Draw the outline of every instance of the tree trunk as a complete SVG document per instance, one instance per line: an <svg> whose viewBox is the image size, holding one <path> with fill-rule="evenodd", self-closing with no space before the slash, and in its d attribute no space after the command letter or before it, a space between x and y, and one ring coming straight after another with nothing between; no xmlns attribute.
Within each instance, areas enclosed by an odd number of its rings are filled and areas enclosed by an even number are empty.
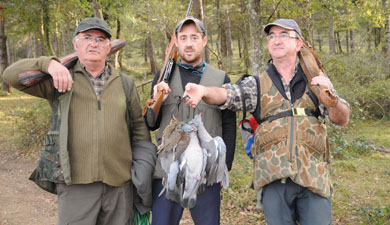
<svg viewBox="0 0 390 225"><path fill-rule="evenodd" d="M329 53L332 55L336 54L335 53L335 42L334 33L333 20L333 16L330 11L328 15L329 36Z"/></svg>
<svg viewBox="0 0 390 225"><path fill-rule="evenodd" d="M375 48L376 48L380 45L381 39L381 28L374 28L374 34L375 38L374 40Z"/></svg>
<svg viewBox="0 0 390 225"><path fill-rule="evenodd" d="M119 69L118 68L122 67L121 59L122 57L122 51L119 51L115 53L115 60L114 62L115 68ZM117 28L116 39L120 39L121 31L121 24L119 18L117 18Z"/></svg>
<svg viewBox="0 0 390 225"><path fill-rule="evenodd" d="M390 27L389 21L390 17L389 12L389 8L386 0L382 0L383 10L384 8L385 26L385 46L384 50L387 57L390 57Z"/></svg>
<svg viewBox="0 0 390 225"><path fill-rule="evenodd" d="M67 42L69 41L66 41L66 34L65 29L62 29L61 32L61 40L62 50L65 56L67 53Z"/></svg>
<svg viewBox="0 0 390 225"><path fill-rule="evenodd" d="M371 49L371 41L372 29L373 28L367 27L367 34L368 32L367 39L368 45L367 46L367 50Z"/></svg>
<svg viewBox="0 0 390 225"><path fill-rule="evenodd" d="M55 47L54 50L56 55L58 56L62 56L60 45L60 42L58 36L59 36L58 31L58 25L56 22L55 31L52 36L53 36L54 42L55 45L53 46Z"/></svg>
<svg viewBox="0 0 390 225"><path fill-rule="evenodd" d="M37 46L36 33L33 33L32 36L32 56L33 58L37 58Z"/></svg>
<svg viewBox="0 0 390 225"><path fill-rule="evenodd" d="M45 0L41 0L42 16L42 21L44 37L44 41L48 55L54 56L55 55L50 39L50 17L48 5L46 1Z"/></svg>
<svg viewBox="0 0 390 225"><path fill-rule="evenodd" d="M312 30L311 19L311 15L309 7L310 3L310 1L308 0L294 0L295 4L299 9L303 10L299 17L299 23L298 23L301 30L302 36L310 43L314 43L310 32Z"/></svg>
<svg viewBox="0 0 390 225"><path fill-rule="evenodd" d="M8 67L7 45L7 37L5 31L5 20L6 22L5 13L5 6L3 2L0 2L0 69L2 85L2 89L6 92L10 92L10 88L8 84L5 83L3 78L2 78L4 70Z"/></svg>
<svg viewBox="0 0 390 225"><path fill-rule="evenodd" d="M241 34L243 41L243 55L245 67L245 73L249 73L248 72L250 66L249 57L248 43L247 36L248 38L247 21L247 13L246 4L245 0L241 0L241 27L240 25L241 30Z"/></svg>
<svg viewBox="0 0 390 225"><path fill-rule="evenodd" d="M232 58L233 56L232 39L231 34L231 30L230 13L230 9L229 2L230 1L226 0L226 12L225 16L226 30L226 40L227 54L229 58Z"/></svg>
<svg viewBox="0 0 390 225"><path fill-rule="evenodd" d="M206 19L205 17L203 4L202 0L194 0L193 5L193 13L195 18L197 18L202 21L206 31L206 35L209 37L212 36L208 34L207 29ZM209 60L209 54L210 54L208 49L207 46L204 50L204 59L208 64Z"/></svg>
<svg viewBox="0 0 390 225"><path fill-rule="evenodd" d="M99 3L94 0L89 0L89 1L91 4L93 10L94 16L95 17L99 17L97 18L103 19L103 15L102 10L99 4Z"/></svg>
<svg viewBox="0 0 390 225"><path fill-rule="evenodd" d="M264 67L263 58L262 44L263 36L262 19L260 14L261 12L260 1L256 0L249 0L248 3L249 26L250 30L250 57L251 61L250 63L251 67L251 71L253 75L260 75Z"/></svg>
<svg viewBox="0 0 390 225"><path fill-rule="evenodd" d="M33 45L33 41L32 36L33 36L32 34L28 34L28 47L27 54L26 58L31 58L32 56L32 55L33 49L32 51Z"/></svg>
<svg viewBox="0 0 390 225"><path fill-rule="evenodd" d="M166 49L168 47L166 47L168 44L166 35L164 30L161 30L162 41L160 42L161 54L161 59L163 63L165 59Z"/></svg>
<svg viewBox="0 0 390 225"><path fill-rule="evenodd" d="M349 56L350 52L349 37L349 32L350 31L346 30L346 40L345 38L346 42L347 53Z"/></svg>
<svg viewBox="0 0 390 225"><path fill-rule="evenodd" d="M216 0L216 13L218 29L217 41L216 42L216 49L217 53L215 54L217 58L218 63L218 67L219 69L223 69L223 59L222 61L223 55L223 47L221 46L222 40L220 40L224 37L221 37L223 27L222 29L222 25L223 26L221 19L220 6L220 1L218 0Z"/></svg>
<svg viewBox="0 0 390 225"><path fill-rule="evenodd" d="M225 22L223 18L226 15L222 15L221 11L220 2L219 0L216 1L217 7L216 6L217 12L217 17L219 32L219 40L220 50L223 60L227 57L227 53L226 30Z"/></svg>
<svg viewBox="0 0 390 225"><path fill-rule="evenodd" d="M155 58L154 49L152 38L152 33L153 32L149 31L147 41L148 42L147 51L148 57L150 62L151 72L153 75L157 73L157 63Z"/></svg>
<svg viewBox="0 0 390 225"><path fill-rule="evenodd" d="M143 47L142 50L142 54L144 58L144 63L147 63L148 61L147 57L148 57L147 53L148 43L148 39L147 37L144 41Z"/></svg>
<svg viewBox="0 0 390 225"><path fill-rule="evenodd" d="M351 53L354 53L355 48L354 37L354 31L352 30L350 30L350 36L349 34L350 42L350 47Z"/></svg>
<svg viewBox="0 0 390 225"><path fill-rule="evenodd" d="M242 56L242 51L240 38L238 35L237 40L237 42L239 54L239 57L241 60Z"/></svg>
<svg viewBox="0 0 390 225"><path fill-rule="evenodd" d="M151 72L154 76L157 72L157 64L154 49L152 37L152 33L151 28L148 32L147 41L147 54L149 59L151 71ZM150 9L150 1L148 1L147 9L148 13L147 20L148 27L150 28L152 27Z"/></svg>
<svg viewBox="0 0 390 225"><path fill-rule="evenodd" d="M334 33L336 34L336 41L338 46L339 52L339 54L342 54L344 52L342 50L340 37L339 32Z"/></svg>
<svg viewBox="0 0 390 225"><path fill-rule="evenodd" d="M318 35L317 39L319 47L318 45L318 47L320 52L322 51L322 41L321 36L318 30L317 33L317 37Z"/></svg>

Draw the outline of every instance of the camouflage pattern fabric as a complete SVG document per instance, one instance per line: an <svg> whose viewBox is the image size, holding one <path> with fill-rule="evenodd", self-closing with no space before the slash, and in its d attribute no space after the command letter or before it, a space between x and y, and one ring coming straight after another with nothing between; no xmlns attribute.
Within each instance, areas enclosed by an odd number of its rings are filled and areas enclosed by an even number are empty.
<svg viewBox="0 0 390 225"><path fill-rule="evenodd" d="M270 122L262 122L256 131L255 142L251 150L254 157L254 186L257 191L261 190L263 186L273 181L289 177L296 183L307 188L313 192L327 198L331 195L331 182L328 169L330 161L330 154L327 142L327 130L322 121L313 116L293 116L291 117L283 117ZM261 118L277 114L292 108L289 101L284 99L265 71L259 76L261 87ZM306 91L304 95L294 103L293 107L309 109L315 111L316 107Z"/></svg>

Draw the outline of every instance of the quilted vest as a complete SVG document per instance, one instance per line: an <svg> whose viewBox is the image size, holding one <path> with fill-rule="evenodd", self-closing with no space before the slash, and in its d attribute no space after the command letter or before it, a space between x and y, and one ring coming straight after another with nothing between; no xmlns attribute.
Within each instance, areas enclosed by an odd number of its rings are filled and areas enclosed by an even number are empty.
<svg viewBox="0 0 390 225"><path fill-rule="evenodd" d="M294 104L283 97L266 72L263 72L259 77L261 88L260 102L261 106L260 118L262 119L294 108L298 109L296 115L283 117L277 119L270 122L266 121L260 124L256 130L255 143L252 147L251 151L254 156L254 186L257 191L267 184L279 179L289 178L296 183L307 188L311 191L320 195L326 198L330 196L332 186L328 169L330 161L330 154L327 139L327 130L325 125L317 118L313 116L301 115L302 109L307 109L315 111L316 107L314 103L308 94L308 85L302 97L296 100Z"/></svg>

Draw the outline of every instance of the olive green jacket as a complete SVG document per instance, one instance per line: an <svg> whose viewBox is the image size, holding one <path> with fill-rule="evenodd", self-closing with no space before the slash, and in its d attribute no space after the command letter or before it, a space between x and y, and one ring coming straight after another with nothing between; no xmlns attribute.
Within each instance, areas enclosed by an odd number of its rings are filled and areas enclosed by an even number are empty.
<svg viewBox="0 0 390 225"><path fill-rule="evenodd" d="M70 103L72 98L73 89L62 94L55 89L53 84L52 79L45 79L33 86L24 86L19 81L19 74L26 71L37 70L47 73L49 61L55 57L42 57L35 59L26 59L19 61L7 68L4 74L4 80L9 84L15 88L31 95L47 99L52 109L52 115L48 134L43 141L43 148L41 154L41 158L36 169L32 174L30 179L37 183L40 187L52 193L56 193L56 183L63 182L68 185L72 185L71 165L68 148L68 123L63 121L68 121ZM111 76L120 76L121 78L123 87L130 87L126 94L127 99L126 108L127 108L126 119L128 127L128 131L131 131L131 139L134 141L143 140L150 141L150 134L141 116L141 108L138 94L135 87L134 82L130 77L121 75L113 68Z"/></svg>

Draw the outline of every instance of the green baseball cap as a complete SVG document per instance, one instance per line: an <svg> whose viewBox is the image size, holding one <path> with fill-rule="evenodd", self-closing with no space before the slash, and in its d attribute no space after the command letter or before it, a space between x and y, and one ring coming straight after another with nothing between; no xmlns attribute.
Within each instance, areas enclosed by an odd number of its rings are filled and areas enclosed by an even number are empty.
<svg viewBox="0 0 390 225"><path fill-rule="evenodd" d="M78 35L79 33L84 32L90 30L99 30L106 34L107 38L111 38L111 35L109 27L107 23L103 20L99 18L95 17L89 17L91 18L86 18L80 22L75 31L74 36Z"/></svg>
<svg viewBox="0 0 390 225"><path fill-rule="evenodd" d="M180 20L176 26L175 32L176 34L181 31L183 25L185 24L189 24L193 23L195 24L198 31L204 35L206 35L206 31L202 22L198 19L191 16L189 16L182 20Z"/></svg>

